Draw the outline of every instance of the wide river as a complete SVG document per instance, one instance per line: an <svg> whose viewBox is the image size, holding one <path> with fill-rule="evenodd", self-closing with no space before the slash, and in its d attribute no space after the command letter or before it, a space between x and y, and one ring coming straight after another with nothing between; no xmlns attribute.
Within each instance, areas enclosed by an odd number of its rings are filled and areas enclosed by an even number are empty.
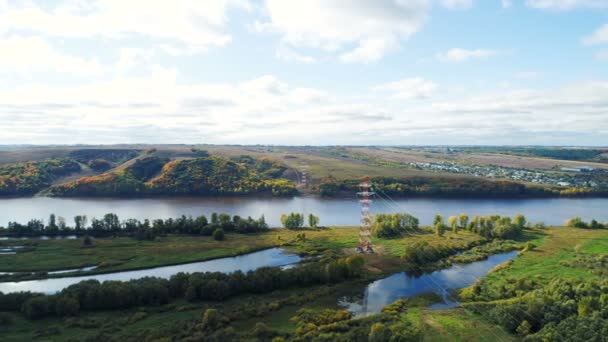
<svg viewBox="0 0 608 342"><path fill-rule="evenodd" d="M0 226L6 226L9 220L24 223L33 218L46 220L51 213L64 217L72 225L72 218L77 215L100 218L108 212L116 213L121 219L134 218L142 220L204 214L208 215L214 212L236 215L258 217L264 214L268 223L272 226L278 226L281 214L293 212L312 213L320 217L322 225L359 225L360 208L357 199L321 199L312 197L278 198L242 198L226 197L202 198L99 199L32 197L34 198L20 198L0 199ZM601 221L608 221L608 199L601 198L585 199L451 199L397 199L393 201L382 199L376 199L371 208L373 213L406 212L418 217L422 224L430 224L435 214L441 214L445 216L465 213L471 216L495 214L506 215L524 214L530 222L542 222L553 225L563 224L569 217L580 216L587 220L594 219Z"/></svg>

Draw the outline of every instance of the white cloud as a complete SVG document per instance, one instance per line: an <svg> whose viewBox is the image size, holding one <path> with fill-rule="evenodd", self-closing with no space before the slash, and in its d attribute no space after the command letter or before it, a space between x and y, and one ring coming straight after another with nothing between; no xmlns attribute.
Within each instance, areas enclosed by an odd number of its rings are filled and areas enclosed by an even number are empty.
<svg viewBox="0 0 608 342"><path fill-rule="evenodd" d="M604 0L526 0L526 4L530 7L541 9L556 10L569 10L579 8L608 8L608 1Z"/></svg>
<svg viewBox="0 0 608 342"><path fill-rule="evenodd" d="M316 59L314 57L301 54L286 46L280 46L276 52L276 57L281 60L289 62L295 62L305 64L311 64L316 62Z"/></svg>
<svg viewBox="0 0 608 342"><path fill-rule="evenodd" d="M0 39L0 71L7 72L13 72L30 73L36 71L44 71L85 75L95 74L101 72L102 68L99 62L95 59L88 59L72 56L59 52L42 39L35 37L23 37L14 36Z"/></svg>
<svg viewBox="0 0 608 342"><path fill-rule="evenodd" d="M344 62L371 62L379 60L388 52L398 47L401 41L406 39L418 31L425 21L430 5L431 0L388 0L384 1L370 0L355 0L346 4L339 0L312 0L302 1L266 0L265 6L268 17L268 22L256 22L255 29L261 32L274 33L281 35L282 44L289 45L294 48L312 48L336 55Z"/></svg>
<svg viewBox="0 0 608 342"><path fill-rule="evenodd" d="M510 8L512 5L512 0L501 0L501 6L504 8Z"/></svg>
<svg viewBox="0 0 608 342"><path fill-rule="evenodd" d="M494 50L484 49L471 49L473 50L458 48L453 48L445 52L438 54L437 57L440 60L446 62L464 62L473 59L486 59L493 56L497 55L498 51Z"/></svg>
<svg viewBox="0 0 608 342"><path fill-rule="evenodd" d="M326 144L488 143L505 144L512 143L605 144L608 133L608 82L585 82L545 91L518 89L461 96L446 101L433 82L420 78L406 79L377 86L363 97L338 97L325 90L298 87L269 74L241 82L221 83L181 83L175 70L156 67L146 77L122 77L76 86L52 86L34 85L0 91L0 143L163 143ZM386 101L387 96L420 101Z"/></svg>
<svg viewBox="0 0 608 342"><path fill-rule="evenodd" d="M430 97L437 89L437 86L434 82L418 77L416 78L408 78L393 82L383 84L372 87L372 91L385 92L391 94L391 98L395 99L404 100L421 99Z"/></svg>
<svg viewBox="0 0 608 342"><path fill-rule="evenodd" d="M471 8L473 4L473 0L442 0L440 1L442 5L443 6L449 9L466 9Z"/></svg>
<svg viewBox="0 0 608 342"><path fill-rule="evenodd" d="M201 50L209 46L223 46L231 41L231 36L223 31L227 20L226 11L232 7L250 9L250 4L245 0L219 0L201 1L175 0L170 2L159 0L96 0L89 2L62 1L54 8L30 3L19 6L12 6L0 13L0 34L15 30L31 31L52 36L78 38L102 37L112 39L118 39L132 35L136 35L153 39L161 39L180 43Z"/></svg>
<svg viewBox="0 0 608 342"><path fill-rule="evenodd" d="M606 43L608 43L608 24L606 24L595 31L594 33L587 37L583 38L583 43L586 45L596 45Z"/></svg>

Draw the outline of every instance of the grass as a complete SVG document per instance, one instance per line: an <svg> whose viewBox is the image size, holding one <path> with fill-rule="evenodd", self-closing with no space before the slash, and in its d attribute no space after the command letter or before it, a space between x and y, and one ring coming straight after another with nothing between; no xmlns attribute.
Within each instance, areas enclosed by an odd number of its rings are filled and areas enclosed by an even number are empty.
<svg viewBox="0 0 608 342"><path fill-rule="evenodd" d="M517 341L518 339L506 332L501 328L486 321L480 316L461 309L453 309L451 310L434 311L428 310L420 310L420 314L423 322L424 336L423 341L433 342L446 341Z"/></svg>
<svg viewBox="0 0 608 342"><path fill-rule="evenodd" d="M82 240L36 240L37 245L33 251L1 256L0 261L0 270L7 272L23 271L38 272L77 268L89 265L98 265L100 271L111 271L143 268L205 260L222 257L243 254L252 251L271 247L275 244L270 234L250 235L244 235L228 234L226 241L218 242L209 237L196 237L172 236L160 238L156 241L138 241L134 239L125 237L101 239L94 239L94 247L82 248Z"/></svg>
<svg viewBox="0 0 608 342"><path fill-rule="evenodd" d="M328 250L341 254L354 253L354 248L358 242L358 227L333 227L328 229L312 230L300 230L272 229L267 232L247 235L239 234L227 234L226 241L215 241L211 237L195 236L171 236L159 238L155 241L140 241L125 237L94 239L94 247L84 248L81 240L30 240L35 245L32 251L9 255L0 256L0 272L45 272L57 270L78 268L93 265L100 266L95 272L107 272L146 268L206 260L243 254L257 250L283 245L292 252L315 254L320 251ZM377 267L384 263L392 264L403 253L407 245L424 239L431 244L451 244L455 246L463 246L474 240L480 240L479 236L466 232L461 232L456 235L449 233L444 237L439 237L424 230L394 240L380 239L375 240L379 254L370 256L371 264ZM289 243L302 233L306 235L307 242L295 244ZM14 241L2 241L1 245L14 245Z"/></svg>
<svg viewBox="0 0 608 342"><path fill-rule="evenodd" d="M538 247L515 258L511 266L500 272L494 272L486 277L484 283L494 288L516 279L526 278L547 282L556 277L567 279L597 279L598 276L593 274L590 270L565 266L560 262L574 259L578 253L589 254L608 254L608 230L590 230L570 228L561 228L553 227L537 233L538 237L533 241Z"/></svg>

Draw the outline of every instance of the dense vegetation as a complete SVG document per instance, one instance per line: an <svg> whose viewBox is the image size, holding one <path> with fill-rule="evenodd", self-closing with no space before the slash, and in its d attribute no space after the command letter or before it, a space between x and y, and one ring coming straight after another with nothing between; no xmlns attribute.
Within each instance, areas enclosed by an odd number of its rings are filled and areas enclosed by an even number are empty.
<svg viewBox="0 0 608 342"><path fill-rule="evenodd" d="M361 276L364 261L359 255L346 258L306 264L299 267L283 270L279 268L266 267L245 273L239 271L228 274L218 272L208 273L176 274L169 279L157 278L143 278L126 282L116 281L108 281L101 283L95 280L86 281L70 286L55 295L48 295L25 293L0 294L0 311L21 311L28 319L38 319L48 316L75 316L82 310L90 311L99 310L120 310L140 306L161 305L180 298L190 301L211 300L220 301L230 297L246 294L268 293L279 289L336 283Z"/></svg>
<svg viewBox="0 0 608 342"><path fill-rule="evenodd" d="M519 281L503 285L499 293L491 293L483 292L476 286L464 294L465 298L472 301L468 306L485 315L511 332L526 338L527 341L569 341L573 340L588 341L602 341L608 334L608 281L588 281L556 279L547 285L542 285L531 279L520 279ZM482 298L484 302L474 302ZM490 298L495 300L487 302Z"/></svg>
<svg viewBox="0 0 608 342"><path fill-rule="evenodd" d="M527 185L511 181L493 181L476 178L440 177L413 177L400 179L384 177L375 177L371 179L376 190L390 196L403 197L421 197L428 196L451 197L457 198L462 197L496 198L505 197L546 197L560 195L559 191L544 187ZM360 180L338 180L334 178L324 178L319 185L319 193L324 196L333 197L343 192L354 193ZM570 195L589 195L588 191L583 193L571 193ZM561 195L569 195L564 193Z"/></svg>
<svg viewBox="0 0 608 342"><path fill-rule="evenodd" d="M58 159L48 159L36 162L28 162L11 164L0 166L0 196L13 195L29 195L34 194L48 187L54 179L80 171L81 167L75 160L68 158L62 158Z"/></svg>
<svg viewBox="0 0 608 342"><path fill-rule="evenodd" d="M183 216L176 218L148 220L141 221L136 219L129 219L121 221L115 213L109 213L100 219L92 218L89 225L89 219L83 215L74 216L74 226L69 226L64 218L57 218L51 214L46 226L41 220L30 220L26 225L10 221L7 228L0 227L0 236L24 237L70 235L90 235L96 237L121 236L131 236L140 239L153 239L157 236L172 234L181 234L211 236L216 230L220 229L225 232L248 233L263 231L268 229L264 216L256 220L250 217L242 218L236 215L231 217L230 215L213 213L209 219L203 215L195 218Z"/></svg>
<svg viewBox="0 0 608 342"><path fill-rule="evenodd" d="M242 157L235 160L217 156L209 156L192 159L170 161L154 156L146 156L121 169L95 176L81 178L73 182L53 187L48 191L52 196L135 196L158 195L233 195L257 193L267 193L278 196L292 195L296 193L295 185L286 179L276 178L281 175L285 168L281 165L268 159L257 160L247 157Z"/></svg>

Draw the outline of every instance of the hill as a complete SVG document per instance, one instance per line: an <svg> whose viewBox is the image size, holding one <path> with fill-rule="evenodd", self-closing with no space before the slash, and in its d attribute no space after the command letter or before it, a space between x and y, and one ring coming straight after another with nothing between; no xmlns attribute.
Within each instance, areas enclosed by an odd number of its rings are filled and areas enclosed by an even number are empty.
<svg viewBox="0 0 608 342"><path fill-rule="evenodd" d="M235 160L219 156L206 156L192 159L170 160L156 156L146 156L125 167L91 177L84 177L74 181L54 186L48 190L48 194L54 196L131 196L168 195L233 195L257 193L265 193L279 196L296 194L295 184L279 177L286 168L268 159L258 160L246 157Z"/></svg>

